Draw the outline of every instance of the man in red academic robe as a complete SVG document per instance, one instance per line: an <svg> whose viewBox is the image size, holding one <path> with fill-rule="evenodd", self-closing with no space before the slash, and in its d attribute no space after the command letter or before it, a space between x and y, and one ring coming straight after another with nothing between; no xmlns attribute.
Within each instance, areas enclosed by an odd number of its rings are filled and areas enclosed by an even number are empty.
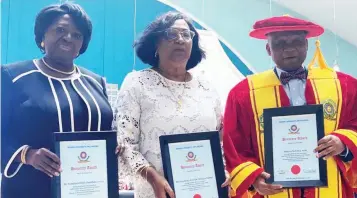
<svg viewBox="0 0 357 198"><path fill-rule="evenodd" d="M317 67L311 63L306 69L302 65L306 58L308 47L307 38L319 36L325 31L322 27L311 22L287 16L282 17L274 17L256 22L250 36L259 39L267 39L266 50L276 64L276 68L260 73L249 76L233 88L230 92L227 100L224 118L224 126L223 143L227 169L231 176L231 191L233 197L251 197L258 198L262 197L277 198L353 198L353 192L357 185L357 156L357 138L357 80L347 74L336 72L328 67L321 53L318 40L316 43L317 49L312 63L317 63ZM317 188L312 187L304 188L283 188L283 186L269 184L265 181L272 174L264 171L265 160L263 110L267 108L271 108L306 105L323 104L325 136L318 141L318 146L315 150L316 156L324 158L327 163L327 172L328 186Z"/></svg>

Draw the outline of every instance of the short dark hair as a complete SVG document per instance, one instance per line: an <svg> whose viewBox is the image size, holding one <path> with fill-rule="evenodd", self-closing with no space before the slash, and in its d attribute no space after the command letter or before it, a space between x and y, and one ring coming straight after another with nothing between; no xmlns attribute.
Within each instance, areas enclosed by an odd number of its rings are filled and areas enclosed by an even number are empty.
<svg viewBox="0 0 357 198"><path fill-rule="evenodd" d="M158 67L159 58L155 57L155 53L157 49L157 45L159 41L162 37L165 30L169 28L174 24L176 20L180 20L181 19L185 20L189 27L191 31L195 32L195 35L192 40L192 49L190 57L187 63L186 68L188 70L195 67L201 60L205 58L205 54L204 50L200 47L199 42L199 35L193 25L191 21L188 17L181 13L170 11L166 13L158 17L158 18L148 25L142 34L139 38L134 44L137 56L146 64L148 64L154 67Z"/></svg>
<svg viewBox="0 0 357 198"><path fill-rule="evenodd" d="M85 52L91 39L92 29L92 23L88 15L80 5L72 3L68 3L61 4L51 5L44 8L38 13L36 18L34 30L36 44L42 51L41 43L45 34L48 29L54 22L57 18L66 14L70 15L74 21L75 24L83 36L83 43L79 53L82 54Z"/></svg>

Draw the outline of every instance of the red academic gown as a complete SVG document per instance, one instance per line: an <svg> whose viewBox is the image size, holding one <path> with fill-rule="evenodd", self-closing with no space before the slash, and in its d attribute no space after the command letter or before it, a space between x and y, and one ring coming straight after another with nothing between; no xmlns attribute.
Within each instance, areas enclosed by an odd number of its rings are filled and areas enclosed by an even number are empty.
<svg viewBox="0 0 357 198"><path fill-rule="evenodd" d="M263 108L280 107L285 107L290 106L288 97L273 70L251 76L241 82L232 89L227 100L224 118L224 125L223 144L226 162L226 168L230 172L232 182L231 187L232 193L232 197L250 197L259 198L263 197L253 191L248 191L248 189L253 183L258 175L263 172L264 162L264 136L262 114ZM284 192L271 196L265 196L271 198L301 198L302 190L305 198L353 198L353 192L357 186L357 80L351 76L341 73L337 73L330 69L321 69L313 68L309 73L305 93L307 104L324 104L324 111L325 135L330 134L337 136L350 150L355 157L349 162L343 162L339 156L336 156L327 160L328 182L328 187L320 188L308 188L302 189L298 188L290 189L285 189Z"/></svg>

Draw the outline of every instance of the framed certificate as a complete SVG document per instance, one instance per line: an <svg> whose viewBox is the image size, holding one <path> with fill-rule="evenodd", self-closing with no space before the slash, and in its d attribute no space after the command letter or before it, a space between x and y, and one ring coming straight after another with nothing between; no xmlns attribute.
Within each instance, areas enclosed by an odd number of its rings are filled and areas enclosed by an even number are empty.
<svg viewBox="0 0 357 198"><path fill-rule="evenodd" d="M175 193L176 197L199 198L207 198L205 197L215 198L228 197L228 189L221 187L225 180L225 174L220 141L218 131L211 132L207 132L161 136L160 139L161 152L164 172L165 177Z"/></svg>
<svg viewBox="0 0 357 198"><path fill-rule="evenodd" d="M117 132L80 132L54 133L55 153L60 157L62 171L59 177L54 177L52 183L52 198L107 198L118 198L119 194L118 183L118 164L115 152L117 145Z"/></svg>
<svg viewBox="0 0 357 198"><path fill-rule="evenodd" d="M324 137L324 124L323 109L322 105L308 105L304 106L299 106L279 108L265 109L263 113L264 117L265 167L265 171L272 175L267 181L268 183L279 184L285 187L316 187L327 186L327 173L326 162L321 158L317 158L313 151L318 145L318 141Z"/></svg>

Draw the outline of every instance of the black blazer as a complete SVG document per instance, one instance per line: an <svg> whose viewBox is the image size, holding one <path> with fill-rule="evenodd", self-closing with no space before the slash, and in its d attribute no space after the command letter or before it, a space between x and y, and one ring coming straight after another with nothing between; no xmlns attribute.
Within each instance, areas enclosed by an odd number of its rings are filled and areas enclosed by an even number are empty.
<svg viewBox="0 0 357 198"><path fill-rule="evenodd" d="M113 113L107 98L105 84L103 78L83 68L78 67L79 75L73 78L65 79L60 79L49 76L41 71L37 65L32 60L1 66L1 161L2 183L1 193L2 197L9 198L29 197L30 198L45 198L50 197L51 183L50 177L28 165L23 165L17 173L16 170L20 164L10 160L12 156L16 154L23 145L29 145L33 148L46 148L52 151L54 150L52 139L53 132L88 131L99 131L110 130L113 118Z"/></svg>

